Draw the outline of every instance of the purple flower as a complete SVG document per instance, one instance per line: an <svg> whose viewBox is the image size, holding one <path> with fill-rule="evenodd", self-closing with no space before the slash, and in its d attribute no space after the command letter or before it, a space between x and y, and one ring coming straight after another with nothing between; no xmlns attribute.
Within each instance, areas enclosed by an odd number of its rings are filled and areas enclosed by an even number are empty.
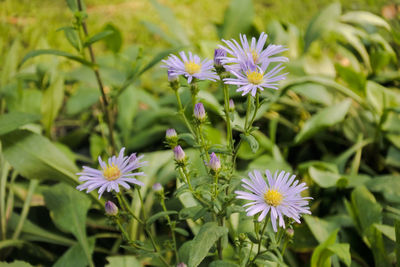
<svg viewBox="0 0 400 267"><path fill-rule="evenodd" d="M182 50L179 54L181 59L171 53L167 60L162 60L162 62L166 64L161 67L168 68L170 76L174 76L183 75L188 79L188 83L191 83L194 78L201 80L208 80L215 81L219 79L214 70L213 64L213 60L204 59L203 61L196 55L194 55L190 52L188 53L189 59L186 55Z"/></svg>
<svg viewBox="0 0 400 267"><path fill-rule="evenodd" d="M86 182L76 187L80 191L86 189L88 193L97 188L98 188L99 199L106 189L108 193L113 190L119 193L119 185L120 185L127 189L131 189L128 183L130 183L142 186L145 184L132 177L145 174L142 172L131 172L143 166L147 162L140 162L140 160L143 156L136 157L135 153L130 155L129 157L124 155L125 148L122 148L118 156L119 157L113 156L108 159L108 163L102 161L101 157L97 158L102 169L100 170L85 166L83 166L83 171L77 174L79 177L79 181L84 181Z"/></svg>
<svg viewBox="0 0 400 267"><path fill-rule="evenodd" d="M206 117L206 113L204 107L204 105L200 102L196 104L195 103L194 112L194 117L198 120L202 122L205 121Z"/></svg>
<svg viewBox="0 0 400 267"><path fill-rule="evenodd" d="M220 59L222 63L229 70L236 70L240 69L240 64L244 61L250 56L256 65L260 65L265 63L276 62L287 62L288 58L281 56L273 56L284 51L288 49L280 45L276 45L270 44L264 49L265 44L267 39L267 35L263 31L258 40L258 42L254 36L249 44L245 35L239 34L241 45L235 40L233 39L229 41L225 40L221 40L227 45L227 47L220 45L220 48L226 51L230 56L221 57Z"/></svg>
<svg viewBox="0 0 400 267"><path fill-rule="evenodd" d="M219 159L213 151L210 156L209 167L215 172L219 171L221 167L221 164Z"/></svg>
<svg viewBox="0 0 400 267"><path fill-rule="evenodd" d="M169 69L167 72L168 80L169 82L173 82L177 80L178 80L178 76L176 75L174 75L174 71Z"/></svg>
<svg viewBox="0 0 400 267"><path fill-rule="evenodd" d="M178 145L173 149L174 153L175 159L177 162L182 162L184 161L186 156L185 157L185 152L183 150L180 145Z"/></svg>
<svg viewBox="0 0 400 267"><path fill-rule="evenodd" d="M276 172L273 177L268 169L266 173L268 184L264 179L259 171L250 172L249 174L250 180L246 179L242 179L242 186L251 192L239 191L235 191L238 199L243 199L253 201L244 205L244 207L248 207L246 210L248 216L252 216L261 212L261 213L258 217L258 221L262 221L267 215L269 211L273 228L276 233L277 229L277 219L279 222L279 226L285 228L284 216L294 219L296 222L300 223L300 214L311 214L308 205L308 199L313 199L310 197L303 197L299 194L307 188L305 183L298 184L298 180L295 181L295 175L281 171L280 173Z"/></svg>
<svg viewBox="0 0 400 267"><path fill-rule="evenodd" d="M257 90L263 91L265 87L266 88L277 89L278 81L283 80L286 78L287 73L283 74L278 74L284 68L279 64L270 70L271 71L266 72L269 63L264 64L260 67L261 66L256 65L249 59L241 63L241 68L239 71L235 70L230 70L231 73L237 77L235 78L225 78L224 81L227 84L232 84L238 86L237 92L243 92L242 95L245 95L250 92L252 96L256 96Z"/></svg>
<svg viewBox="0 0 400 267"><path fill-rule="evenodd" d="M225 50L220 48L216 49L215 48L214 55L214 66L219 67L223 66L222 65L222 58L226 57L227 54Z"/></svg>
<svg viewBox="0 0 400 267"><path fill-rule="evenodd" d="M118 207L111 201L107 201L105 204L105 211L106 215L112 216L116 216L118 213Z"/></svg>

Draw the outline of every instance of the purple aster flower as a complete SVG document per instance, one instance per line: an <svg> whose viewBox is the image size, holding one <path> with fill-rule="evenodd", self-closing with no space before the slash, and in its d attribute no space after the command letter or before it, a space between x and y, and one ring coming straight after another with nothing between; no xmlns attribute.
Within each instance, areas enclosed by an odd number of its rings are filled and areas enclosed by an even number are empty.
<svg viewBox="0 0 400 267"><path fill-rule="evenodd" d="M221 167L221 164L219 159L213 151L210 156L209 167L215 172L219 171Z"/></svg>
<svg viewBox="0 0 400 267"><path fill-rule="evenodd" d="M260 66L254 64L251 59L247 59L247 61L241 62L241 70L230 70L231 73L237 77L235 78L225 78L224 81L227 84L232 84L238 86L237 92L243 92L242 95L246 95L247 93L251 92L252 96L255 96L258 89L262 92L266 88L277 89L278 81L283 80L286 78L287 73L283 74L277 74L284 68L279 64L266 73L269 63L267 62L260 67Z"/></svg>
<svg viewBox="0 0 400 267"><path fill-rule="evenodd" d="M246 61L247 57L250 56L255 64L258 65L264 64L266 62L287 62L288 58L281 56L274 56L277 54L287 50L286 48L281 45L276 45L270 44L264 49L265 44L267 39L267 34L262 32L257 42L256 37L252 37L251 44L249 44L245 35L240 34L241 46L237 41L233 39L229 41L225 40L221 40L227 45L227 47L220 45L220 48L226 51L226 52L232 56L219 57L222 63L229 70L239 70L241 62ZM225 65L230 64L232 65Z"/></svg>
<svg viewBox="0 0 400 267"><path fill-rule="evenodd" d="M227 53L224 49L220 48L216 49L215 48L214 55L214 66L219 67L223 66L222 65L222 61L221 61L225 56L226 58Z"/></svg>
<svg viewBox="0 0 400 267"><path fill-rule="evenodd" d="M279 226L285 228L284 217L285 216L293 219L300 224L300 214L311 214L308 205L308 199L313 199L310 197L303 197L299 194L307 188L305 183L298 184L298 180L294 181L296 176L281 170L281 173L276 172L273 177L268 169L266 173L268 184L264 179L259 171L250 172L249 174L250 180L246 179L242 179L242 186L252 192L239 191L235 191L237 198L253 201L244 205L244 207L248 207L246 210L248 216L252 216L261 212L261 213L258 217L258 221L262 221L267 215L269 211L273 228L276 233L277 230L277 219L279 222Z"/></svg>
<svg viewBox="0 0 400 267"><path fill-rule="evenodd" d="M219 79L214 70L213 64L212 60L205 59L201 61L200 57L189 52L188 53L189 57L186 56L185 52L181 51L179 54L181 59L171 53L167 60L161 60L166 64L162 66L168 68L169 72L169 76L173 76L184 75L188 79L188 83L191 83L194 78L201 80L208 80L215 81Z"/></svg>
<svg viewBox="0 0 400 267"><path fill-rule="evenodd" d="M102 170L94 169L83 165L83 171L77 174L79 176L79 181L84 181L86 182L76 187L81 191L86 189L88 193L97 188L98 188L99 199L106 189L108 193L113 190L119 193L119 185L120 185L127 189L131 189L128 183L130 183L142 186L145 184L132 177L145 174L142 172L131 172L143 166L147 162L140 162L140 160L143 156L137 157L135 152L129 156L124 156L125 148L122 148L118 156L119 157L113 156L108 159L108 163L102 161L101 157L99 156L98 160Z"/></svg>

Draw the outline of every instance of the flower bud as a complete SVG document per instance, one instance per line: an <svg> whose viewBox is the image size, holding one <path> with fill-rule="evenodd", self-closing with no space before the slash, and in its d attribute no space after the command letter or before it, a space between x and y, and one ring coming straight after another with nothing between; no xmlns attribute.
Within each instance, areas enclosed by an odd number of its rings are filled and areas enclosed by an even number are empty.
<svg viewBox="0 0 400 267"><path fill-rule="evenodd" d="M175 73L171 70L167 70L168 80L172 89L174 90L178 90L179 88L179 82L178 75L174 74Z"/></svg>
<svg viewBox="0 0 400 267"><path fill-rule="evenodd" d="M292 228L288 228L286 231L286 235L291 238L294 236L294 230Z"/></svg>
<svg viewBox="0 0 400 267"><path fill-rule="evenodd" d="M233 99L230 99L229 102L229 111L231 111L231 112L235 110L235 105Z"/></svg>
<svg viewBox="0 0 400 267"><path fill-rule="evenodd" d="M182 263L177 264L177 267L187 267L187 266L184 262L180 262Z"/></svg>
<svg viewBox="0 0 400 267"><path fill-rule="evenodd" d="M209 166L214 172L218 172L220 170L221 166L219 158L218 158L214 152L212 152L210 156Z"/></svg>
<svg viewBox="0 0 400 267"><path fill-rule="evenodd" d="M205 121L206 117L206 115L204 107L202 103L200 102L196 104L195 103L194 112L194 116L198 121L203 122Z"/></svg>
<svg viewBox="0 0 400 267"><path fill-rule="evenodd" d="M214 54L214 66L217 67L222 67L221 57L226 57L227 53L224 49L218 48L219 49L215 49Z"/></svg>
<svg viewBox="0 0 400 267"><path fill-rule="evenodd" d="M183 150L180 145L178 145L173 149L174 153L175 159L177 162L184 162L186 155L185 157L185 152Z"/></svg>
<svg viewBox="0 0 400 267"><path fill-rule="evenodd" d="M161 184L159 183L155 183L152 187L153 190L158 193L158 192L162 192L163 190L163 188Z"/></svg>
<svg viewBox="0 0 400 267"><path fill-rule="evenodd" d="M107 201L105 204L105 211L106 215L111 216L116 216L118 213L118 207L111 201Z"/></svg>
<svg viewBox="0 0 400 267"><path fill-rule="evenodd" d="M244 233L240 233L239 235L239 239L242 243L243 242L247 239L247 235Z"/></svg>

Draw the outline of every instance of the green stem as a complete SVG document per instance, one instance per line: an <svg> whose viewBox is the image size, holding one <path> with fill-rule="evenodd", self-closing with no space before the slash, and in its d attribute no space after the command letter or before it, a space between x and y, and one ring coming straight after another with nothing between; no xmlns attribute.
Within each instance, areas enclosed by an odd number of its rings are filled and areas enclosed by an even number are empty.
<svg viewBox="0 0 400 267"><path fill-rule="evenodd" d="M227 138L228 148L232 154L233 146L233 140L232 131L229 113L229 90L227 85L222 82L222 78L221 81L221 82L223 86L224 96L224 107L226 119L227 134Z"/></svg>
<svg viewBox="0 0 400 267"><path fill-rule="evenodd" d="M141 194L140 189L138 186L135 186L137 190L141 205L141 207L143 218L145 218L144 220L146 221L146 214L145 212L143 199Z"/></svg>
<svg viewBox="0 0 400 267"><path fill-rule="evenodd" d="M251 111L251 102L252 98L251 94L248 94L247 101L247 108L245 117L245 121L244 128L246 132L247 130L248 119Z"/></svg>
<svg viewBox="0 0 400 267"><path fill-rule="evenodd" d="M202 126L201 122L198 126L198 137L200 144L202 152L201 150L203 161L208 162L209 162L210 158L209 154L208 153L208 148L204 138Z"/></svg>
<svg viewBox="0 0 400 267"><path fill-rule="evenodd" d="M186 116L185 113L184 109L182 105L179 93L177 89L174 89L175 94L178 104L178 111L180 115L181 115L184 122L186 126L193 136L196 136L195 131L194 133L193 129Z"/></svg>
<svg viewBox="0 0 400 267"><path fill-rule="evenodd" d="M26 218L29 211L30 206L32 197L34 192L36 188L39 183L37 179L32 179L34 180L30 180L28 191L23 207L21 213L19 221L15 230L12 236L12 239L18 239L18 238L20 234Z"/></svg>
<svg viewBox="0 0 400 267"><path fill-rule="evenodd" d="M9 164L5 161L3 157L1 157L1 167L0 188L0 213L1 233L1 239L4 240L6 239L6 205L5 207L6 199L6 187L7 179L9 171Z"/></svg>
<svg viewBox="0 0 400 267"><path fill-rule="evenodd" d="M255 109L253 115L247 128L247 130L245 127L246 132L251 129L253 123L255 119L257 113L260 106L259 99L259 94L258 90L256 94L256 98Z"/></svg>
<svg viewBox="0 0 400 267"><path fill-rule="evenodd" d="M167 215L165 216L167 220L171 230L171 233L173 241L173 246L175 254L176 260L179 264L180 261L179 258L179 254L178 254L176 241L175 232L175 221L173 224L172 222L169 215ZM161 205L164 211L167 212L167 210L164 199L164 195L162 195L161 198Z"/></svg>
<svg viewBox="0 0 400 267"><path fill-rule="evenodd" d="M109 131L109 140L111 145L112 153L113 154L117 153L116 152L116 145L113 133L113 124L112 117L109 105L109 103L106 96L103 83L100 74L96 61L95 55L92 47L89 43L88 48L90 56L91 60L91 61L95 67L93 69L102 97L102 104L103 110L106 115L107 119L107 123ZM86 39L89 35L87 28L86 22L82 19L81 24L81 25L83 29ZM79 11L82 12L83 11L82 4L81 0L77 0L78 6Z"/></svg>
<svg viewBox="0 0 400 267"><path fill-rule="evenodd" d="M122 208L126 210L131 214L133 218L139 222L139 223L144 224L144 223L141 219L137 217L133 211L131 209L129 204L125 198L119 194L115 194L121 207Z"/></svg>

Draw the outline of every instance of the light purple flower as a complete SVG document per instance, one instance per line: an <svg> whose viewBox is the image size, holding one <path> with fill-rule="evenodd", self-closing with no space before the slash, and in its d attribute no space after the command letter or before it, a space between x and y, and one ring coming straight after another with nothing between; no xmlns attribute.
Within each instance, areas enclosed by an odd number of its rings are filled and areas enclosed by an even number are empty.
<svg viewBox="0 0 400 267"><path fill-rule="evenodd" d="M119 193L119 185L120 185L127 189L131 189L128 183L130 183L142 186L145 184L132 177L145 174L142 172L131 172L143 166L147 162L140 162L140 160L143 156L136 157L136 153L132 154L129 156L124 156L125 148L122 148L118 156L119 157L113 156L108 159L108 163L102 161L101 157L97 158L102 169L100 170L85 166L83 166L83 171L77 174L79 176L79 181L84 181L86 182L76 187L80 191L87 189L87 194L98 187L99 199L106 189L108 193L113 190Z"/></svg>
<svg viewBox="0 0 400 267"><path fill-rule="evenodd" d="M215 172L219 171L221 167L221 164L219 159L213 151L210 156L209 167Z"/></svg>
<svg viewBox="0 0 400 267"><path fill-rule="evenodd" d="M271 71L266 72L269 63L263 64L260 68L260 66L254 64L251 59L249 59L241 63L241 70L230 70L231 73L237 77L235 78L225 78L224 81L227 84L237 85L238 87L237 92L243 92L242 95L245 95L250 92L252 96L256 96L257 90L263 91L265 87L266 88L277 89L278 81L283 80L286 78L287 73L283 74L278 74L284 68L279 64L270 70Z"/></svg>
<svg viewBox="0 0 400 267"><path fill-rule="evenodd" d="M162 62L166 64L161 67L168 68L170 76L174 76L183 75L188 79L188 83L191 83L194 78L201 80L208 80L215 81L219 79L214 70L213 64L212 60L205 59L201 61L200 57L189 52L188 53L189 57L186 56L185 52L181 51L179 54L181 59L171 53L167 60L162 60Z"/></svg>
<svg viewBox="0 0 400 267"><path fill-rule="evenodd" d="M172 70L168 70L167 72L168 80L169 82L173 82L177 80L178 80L178 76L176 75L174 75L174 71Z"/></svg>
<svg viewBox="0 0 400 267"><path fill-rule="evenodd" d="M265 63L276 62L287 62L288 58L281 56L274 56L277 54L287 50L286 48L281 45L276 45L270 44L264 49L265 44L267 39L267 34L262 32L258 40L253 36L250 45L247 40L246 35L239 34L241 45L234 39L228 41L226 40L222 40L227 46L220 45L220 48L226 51L226 52L232 56L219 57L225 68L229 70L236 70L240 69L240 64L245 61L249 55L253 60L256 65L261 65Z"/></svg>
<svg viewBox="0 0 400 267"><path fill-rule="evenodd" d="M204 106L200 101L199 103L195 104L194 111L194 116L197 120L202 121L204 121L206 118L206 114Z"/></svg>
<svg viewBox="0 0 400 267"><path fill-rule="evenodd" d="M279 226L285 228L284 216L294 219L296 222L300 223L300 214L311 214L308 205L308 199L313 199L310 197L303 197L299 194L307 188L305 183L298 184L298 180L294 181L296 176L282 170L278 175L278 171L272 176L269 170L266 170L266 173L268 184L264 179L259 171L255 170L253 173L249 172L250 180L246 179L242 179L242 186L251 192L239 191L235 191L238 199L243 199L253 201L244 205L244 207L249 207L246 209L248 217L260 213L257 221L262 221L267 215L269 211L273 228L276 233L277 229L277 219L279 222Z"/></svg>
<svg viewBox="0 0 400 267"><path fill-rule="evenodd" d="M169 129L167 129L166 132L166 139L173 139L177 138L177 134L175 130L176 129L171 128Z"/></svg>
<svg viewBox="0 0 400 267"><path fill-rule="evenodd" d="M175 159L177 162L182 162L184 161L186 156L184 151L183 150L180 145L178 145L173 149L174 153Z"/></svg>
<svg viewBox="0 0 400 267"><path fill-rule="evenodd" d="M105 213L110 216L116 216L118 213L118 207L111 201L107 201L105 204Z"/></svg>

